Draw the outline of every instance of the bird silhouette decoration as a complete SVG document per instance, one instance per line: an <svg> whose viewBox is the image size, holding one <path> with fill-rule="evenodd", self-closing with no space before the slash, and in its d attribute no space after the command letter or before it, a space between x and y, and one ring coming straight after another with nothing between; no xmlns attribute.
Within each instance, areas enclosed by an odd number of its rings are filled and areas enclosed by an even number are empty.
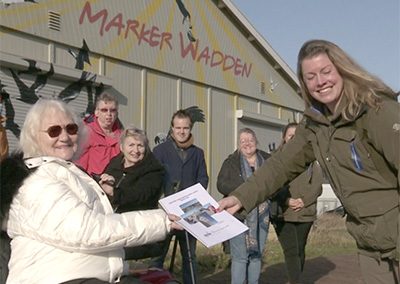
<svg viewBox="0 0 400 284"><path fill-rule="evenodd" d="M7 86L3 84L2 84L0 79L0 115L1 119L5 118L5 111L3 103L5 100L9 98L9 94L4 90L2 89Z"/></svg>
<svg viewBox="0 0 400 284"><path fill-rule="evenodd" d="M81 92L83 88L88 86L92 84L96 79L97 74L93 74L89 72L83 71L80 78L76 81L70 84L64 89L59 93L58 98L62 100L67 103L77 98Z"/></svg>
<svg viewBox="0 0 400 284"><path fill-rule="evenodd" d="M2 1L5 5L7 7L11 5L12 4L13 4L28 2L37 4L38 3L34 0L2 0Z"/></svg>
<svg viewBox="0 0 400 284"><path fill-rule="evenodd" d="M96 85L93 89L93 84L87 86L87 90L88 102L87 107L85 111L84 116L86 117L93 114L95 109L95 103L99 95L102 94L105 88L103 83L100 83L97 87ZM94 88L94 92L93 94L93 90Z"/></svg>
<svg viewBox="0 0 400 284"><path fill-rule="evenodd" d="M193 126L196 122L200 122L204 123L205 121L205 116L203 110L201 109L197 106L191 106L183 110L185 110L190 115L192 122ZM171 129L169 129L168 134L162 133L157 133L156 137L154 139L155 144L157 145L162 143L166 141L171 134Z"/></svg>
<svg viewBox="0 0 400 284"><path fill-rule="evenodd" d="M182 24L188 23L187 34L188 39L192 42L195 42L196 40L196 39L193 35L192 31L191 16L189 12L185 6L183 2L183 0L176 0L176 2L181 13L183 15L183 19Z"/></svg>
<svg viewBox="0 0 400 284"><path fill-rule="evenodd" d="M6 86L0 83L0 96L2 104L2 109L4 105L4 115L6 119L5 124L5 128L9 130L18 138L20 137L20 131L21 133L20 126L14 121L15 117L15 112L14 108L10 99L10 95L2 88ZM3 116L3 108L1 111L1 115Z"/></svg>
<svg viewBox="0 0 400 284"><path fill-rule="evenodd" d="M85 62L91 65L89 57L89 51L90 51L87 44L85 40L83 38L83 43L81 48L80 48L78 52L71 50L73 49L68 49L68 51L75 59L76 60L75 69L83 70L84 68L84 64Z"/></svg>
<svg viewBox="0 0 400 284"><path fill-rule="evenodd" d="M54 73L54 69L53 64L50 64L50 68L48 72L44 73L40 73L37 75L35 80L33 84L29 87L24 83L16 73L13 69L9 69L19 90L20 95L17 99L24 102L29 104L33 104L36 103L40 96L38 93L46 84L49 77L50 78Z"/></svg>
<svg viewBox="0 0 400 284"><path fill-rule="evenodd" d="M25 74L35 75L41 72L42 70L40 68L36 67L36 61L34 60L24 58L23 60L27 61L29 65L27 70L18 71L18 75Z"/></svg>

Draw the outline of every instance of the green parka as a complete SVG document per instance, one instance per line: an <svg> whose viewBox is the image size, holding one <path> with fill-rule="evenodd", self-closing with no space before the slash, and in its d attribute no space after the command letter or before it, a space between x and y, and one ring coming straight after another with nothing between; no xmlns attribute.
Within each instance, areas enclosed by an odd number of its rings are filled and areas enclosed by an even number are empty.
<svg viewBox="0 0 400 284"><path fill-rule="evenodd" d="M316 220L317 206L317 198L322 192L323 174L318 162L315 162L308 167L306 171L305 171L297 177L287 186L279 192L277 198L276 197L277 204L271 203L270 210L278 210L278 218L282 218L285 222L312 222ZM294 199L301 198L305 206L299 211L295 211L287 206L287 198L292 198ZM279 206L281 208L276 208L275 206Z"/></svg>
<svg viewBox="0 0 400 284"><path fill-rule="evenodd" d="M231 194L240 200L247 213L258 204L275 193L278 189L304 171L311 162L317 159L325 172L335 193L340 200L347 213L347 227L349 232L356 240L360 253L379 259L379 258L399 256L398 236L399 198L400 128L400 104L394 100L384 99L378 111L366 106L355 120L349 121L344 119L340 114L332 117L327 117L316 108L306 109L303 119L296 129L296 135L287 144L284 150L276 153L243 184ZM346 103L344 96L338 109L339 113Z"/></svg>

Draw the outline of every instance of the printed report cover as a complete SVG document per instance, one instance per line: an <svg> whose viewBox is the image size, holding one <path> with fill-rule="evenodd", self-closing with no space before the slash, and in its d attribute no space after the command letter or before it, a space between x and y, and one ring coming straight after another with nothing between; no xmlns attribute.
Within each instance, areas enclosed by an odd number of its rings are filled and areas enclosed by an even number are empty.
<svg viewBox="0 0 400 284"><path fill-rule="evenodd" d="M226 211L216 212L216 208L218 208L218 204L209 194L200 183L192 186L167 197L160 199L159 202L163 209L168 213L174 214L181 217L181 220L177 222L187 230L191 234L208 248L224 241L232 238L248 229L249 228Z"/></svg>

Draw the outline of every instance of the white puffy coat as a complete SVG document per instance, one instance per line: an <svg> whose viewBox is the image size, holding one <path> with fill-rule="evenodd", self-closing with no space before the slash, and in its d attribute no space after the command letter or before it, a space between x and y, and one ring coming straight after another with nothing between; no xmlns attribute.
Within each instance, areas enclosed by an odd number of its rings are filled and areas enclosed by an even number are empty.
<svg viewBox="0 0 400 284"><path fill-rule="evenodd" d="M114 214L111 206L106 196L99 185L89 176L78 168L72 163L55 158L42 157L27 160L26 164L31 167L40 166L24 182L12 202L7 223L7 231L12 240L11 244L12 250L9 266L9 276L6 283L58 283L79 278L96 278L113 283L118 282L120 277L126 272L127 267L123 260L123 246L135 246L164 239L169 229L170 222L163 210L154 210L130 212L121 214Z"/></svg>

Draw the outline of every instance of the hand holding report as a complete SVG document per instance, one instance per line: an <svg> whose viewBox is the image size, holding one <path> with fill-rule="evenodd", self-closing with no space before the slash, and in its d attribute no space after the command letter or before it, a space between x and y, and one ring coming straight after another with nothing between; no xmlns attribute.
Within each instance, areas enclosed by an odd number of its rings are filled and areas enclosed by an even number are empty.
<svg viewBox="0 0 400 284"><path fill-rule="evenodd" d="M217 212L218 204L199 183L160 200L159 202L163 209L168 213L174 214L182 218L176 222L186 229L186 230L207 247L210 247L224 241L232 238L241 233L245 232L249 228L226 211Z"/></svg>

